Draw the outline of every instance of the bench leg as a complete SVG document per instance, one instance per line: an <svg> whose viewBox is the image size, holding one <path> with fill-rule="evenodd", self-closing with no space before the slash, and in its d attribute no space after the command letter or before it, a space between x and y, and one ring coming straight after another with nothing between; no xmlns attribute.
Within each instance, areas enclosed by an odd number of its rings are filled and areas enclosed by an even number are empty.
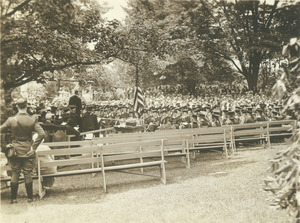
<svg viewBox="0 0 300 223"><path fill-rule="evenodd" d="M186 168L190 169L190 154L188 145L187 144L186 153Z"/></svg>
<svg viewBox="0 0 300 223"><path fill-rule="evenodd" d="M105 193L107 193L106 181L105 177L105 173L106 172L102 171L103 181L103 188Z"/></svg>
<svg viewBox="0 0 300 223"><path fill-rule="evenodd" d="M46 194L46 189L43 188L42 181L42 177L39 176L38 182L39 190L39 196L41 200Z"/></svg>
<svg viewBox="0 0 300 223"><path fill-rule="evenodd" d="M38 164L38 179L39 195L40 199L41 199L45 196L46 192L46 189L43 188L42 181L43 180L41 174L40 165L40 161L37 156Z"/></svg>
<svg viewBox="0 0 300 223"><path fill-rule="evenodd" d="M101 152L101 169L103 180L103 187L105 194L107 192L106 181L105 177L104 162L103 155Z"/></svg>
<svg viewBox="0 0 300 223"><path fill-rule="evenodd" d="M223 149L225 153L225 158L228 159L228 154L227 145L225 144L223 148Z"/></svg>
<svg viewBox="0 0 300 223"><path fill-rule="evenodd" d="M95 167L95 163L93 161L92 163L92 169L96 168ZM92 158L94 157L94 152L92 151L91 159ZM92 173L92 177L95 177L96 175L96 173ZM99 167L99 163L97 161L97 167Z"/></svg>
<svg viewBox="0 0 300 223"><path fill-rule="evenodd" d="M165 167L164 163L160 165L160 172L161 180L164 185L166 185L166 178Z"/></svg>
<svg viewBox="0 0 300 223"><path fill-rule="evenodd" d="M232 154L233 156L235 152L233 142L231 141L229 145L231 149Z"/></svg>

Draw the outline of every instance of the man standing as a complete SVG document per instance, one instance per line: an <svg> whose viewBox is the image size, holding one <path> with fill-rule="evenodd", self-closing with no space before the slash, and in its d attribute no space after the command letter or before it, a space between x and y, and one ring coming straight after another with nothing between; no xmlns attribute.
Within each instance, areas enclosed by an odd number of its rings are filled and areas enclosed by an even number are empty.
<svg viewBox="0 0 300 223"><path fill-rule="evenodd" d="M19 183L19 178L22 170L24 175L25 181L25 186L29 203L33 201L33 185L32 180L31 173L35 165L35 152L37 148L42 141L45 136L45 132L38 123L38 120L31 117L27 112L27 99L19 98L16 103L18 109L18 113L13 117L8 118L5 123L0 126L0 131L4 132L9 129L11 129L12 135L12 145L15 149L16 153L13 157L8 158L9 165L12 169L11 190L11 204L17 203L17 194ZM38 135L37 139L33 142L32 139L33 132L36 132Z"/></svg>
<svg viewBox="0 0 300 223"><path fill-rule="evenodd" d="M75 90L75 96L74 94L71 98L70 96L69 102L69 106L71 106L69 107L76 106L76 112L75 110L76 118L76 125L79 125L80 131L82 127L81 123L81 119L80 115L82 107L82 103L80 97L78 96L79 92L78 90Z"/></svg>
<svg viewBox="0 0 300 223"><path fill-rule="evenodd" d="M82 103L80 97L78 96L79 92L78 90L75 90L75 96L74 94L71 98L70 96L69 102L69 106L71 105L75 105L76 107L76 114L79 115L80 115L80 114L82 107Z"/></svg>

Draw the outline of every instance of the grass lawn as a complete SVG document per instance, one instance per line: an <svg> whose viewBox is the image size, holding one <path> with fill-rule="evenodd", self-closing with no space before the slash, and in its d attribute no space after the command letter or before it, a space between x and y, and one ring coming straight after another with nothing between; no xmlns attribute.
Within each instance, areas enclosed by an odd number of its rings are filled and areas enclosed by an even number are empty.
<svg viewBox="0 0 300 223"><path fill-rule="evenodd" d="M267 173L268 161L279 151L286 146L277 146L272 149L248 149L238 152L229 159L222 158L221 154L211 153L201 153L196 159L191 161L191 169L186 169L184 164L180 162L180 158L170 158L166 167L167 179L167 185L163 185L158 179L135 175L116 172L107 172L107 181L108 193L104 193L102 186L102 180L101 173L92 178L91 174L56 178L55 183L44 198L31 204L26 203L24 185L20 185L18 200L19 204L9 205L10 195L9 189L1 192L1 222L10 223L25 223L70 222L74 223L79 222L157 222L225 222L276 223L291 222L285 210L275 210L270 208L268 200L269 196L263 189L263 181ZM158 168L144 169L147 174L159 174ZM37 194L37 182L35 182L35 190Z"/></svg>

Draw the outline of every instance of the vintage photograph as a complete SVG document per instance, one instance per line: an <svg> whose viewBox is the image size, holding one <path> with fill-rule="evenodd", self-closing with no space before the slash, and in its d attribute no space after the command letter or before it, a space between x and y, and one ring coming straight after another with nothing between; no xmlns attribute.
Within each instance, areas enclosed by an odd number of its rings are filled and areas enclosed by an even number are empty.
<svg viewBox="0 0 300 223"><path fill-rule="evenodd" d="M1 0L1 26L0 75L1 191L0 221L4 223L243 223L300 223L300 0Z"/></svg>

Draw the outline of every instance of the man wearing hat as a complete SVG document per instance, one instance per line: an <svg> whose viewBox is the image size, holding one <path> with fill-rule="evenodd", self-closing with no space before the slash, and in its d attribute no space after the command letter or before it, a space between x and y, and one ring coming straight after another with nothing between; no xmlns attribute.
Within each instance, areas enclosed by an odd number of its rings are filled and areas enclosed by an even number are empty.
<svg viewBox="0 0 300 223"><path fill-rule="evenodd" d="M220 117L220 112L218 111L214 111L212 115L212 120L211 125L212 127L216 127L221 126Z"/></svg>
<svg viewBox="0 0 300 223"><path fill-rule="evenodd" d="M190 126L191 120L191 119L188 115L188 109L186 108L184 108L180 121L180 125L179 128L181 129L188 128L192 127Z"/></svg>
<svg viewBox="0 0 300 223"><path fill-rule="evenodd" d="M75 90L75 96L74 94L71 98L70 96L69 102L69 106L75 106L76 108L75 115L76 113L76 119L77 119L76 121L78 126L79 124L81 130L81 119L80 115L82 107L82 103L80 97L78 96L79 92L78 90Z"/></svg>
<svg viewBox="0 0 300 223"><path fill-rule="evenodd" d="M199 121L201 129L203 127L209 127L211 125L205 116L205 113L201 112L199 114Z"/></svg>
<svg viewBox="0 0 300 223"><path fill-rule="evenodd" d="M24 175L25 181L25 186L29 203L33 201L33 183L31 173L35 165L35 152L37 148L42 141L45 136L45 133L41 126L38 124L37 119L32 118L27 112L27 100L23 98L17 99L16 105L18 109L18 113L13 117L8 118L4 124L0 126L0 131L4 132L10 128L12 132L12 146L15 148L16 154L15 156L8 158L9 165L12 169L11 190L11 204L17 203L17 195L19 183L19 177L22 170ZM33 142L32 139L33 132L36 132L38 135L37 139Z"/></svg>

